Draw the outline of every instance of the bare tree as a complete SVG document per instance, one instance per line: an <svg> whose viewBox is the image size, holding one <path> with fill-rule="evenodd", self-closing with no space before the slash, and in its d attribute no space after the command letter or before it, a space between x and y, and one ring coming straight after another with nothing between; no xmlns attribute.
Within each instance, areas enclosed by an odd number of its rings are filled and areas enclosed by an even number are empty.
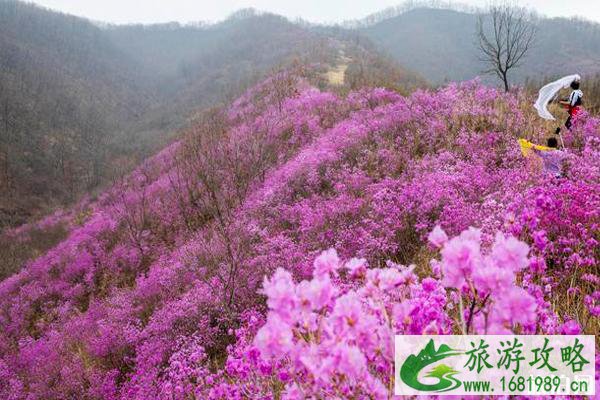
<svg viewBox="0 0 600 400"><path fill-rule="evenodd" d="M508 75L510 70L519 67L525 56L533 44L536 32L536 28L530 19L530 15L525 9L513 6L509 3L504 3L491 6L488 14L479 16L477 30L479 45L482 55L481 60L490 67L484 73L494 73L501 79L504 85L505 91L509 91L509 82ZM486 18L490 19L490 28L486 22Z"/></svg>

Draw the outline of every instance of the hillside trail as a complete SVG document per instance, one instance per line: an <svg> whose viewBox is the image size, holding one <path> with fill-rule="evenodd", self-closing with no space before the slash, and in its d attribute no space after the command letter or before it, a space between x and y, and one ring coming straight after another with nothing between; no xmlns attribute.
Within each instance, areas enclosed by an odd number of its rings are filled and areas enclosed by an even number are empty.
<svg viewBox="0 0 600 400"><path fill-rule="evenodd" d="M344 49L340 48L338 51L338 57L339 63L332 66L325 74L327 80L330 85L335 86L343 86L345 82L345 75L350 63L352 59L346 56Z"/></svg>

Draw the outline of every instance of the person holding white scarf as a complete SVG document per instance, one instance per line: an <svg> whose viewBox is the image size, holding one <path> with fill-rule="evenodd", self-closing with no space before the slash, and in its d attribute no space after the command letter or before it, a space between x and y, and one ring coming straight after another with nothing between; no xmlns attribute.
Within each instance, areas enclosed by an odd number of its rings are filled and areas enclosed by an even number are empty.
<svg viewBox="0 0 600 400"><path fill-rule="evenodd" d="M565 123L565 127L570 130L572 126L572 122L573 118L577 116L580 112L583 104L583 93L580 89L580 80L574 80L570 86L572 91L569 97L559 102L568 109L569 116ZM560 133L560 127L556 130L556 134Z"/></svg>

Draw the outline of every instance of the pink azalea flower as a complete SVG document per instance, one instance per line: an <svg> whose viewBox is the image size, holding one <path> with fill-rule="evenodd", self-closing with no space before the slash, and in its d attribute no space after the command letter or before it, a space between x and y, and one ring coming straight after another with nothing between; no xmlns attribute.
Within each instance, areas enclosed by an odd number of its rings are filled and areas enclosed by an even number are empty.
<svg viewBox="0 0 600 400"><path fill-rule="evenodd" d="M560 334L563 335L579 335L581 332L581 328L579 324L574 320L569 320L560 326Z"/></svg>
<svg viewBox="0 0 600 400"><path fill-rule="evenodd" d="M356 292L351 291L338 298L334 307L331 317L333 324L334 331L341 335L342 335L349 331L355 331L363 316L362 305L359 297Z"/></svg>
<svg viewBox="0 0 600 400"><path fill-rule="evenodd" d="M471 227L468 228L468 229L462 232L459 236L460 239L474 242L479 243L481 242L481 230L477 228Z"/></svg>
<svg viewBox="0 0 600 400"><path fill-rule="evenodd" d="M337 372L342 374L352 381L355 382L365 377L367 370L367 359L358 347L340 343L331 350L334 365L337 367Z"/></svg>
<svg viewBox="0 0 600 400"><path fill-rule="evenodd" d="M353 258L345 264L345 268L349 270L351 277L356 278L364 277L367 270L367 262L364 258L357 259L359 258Z"/></svg>
<svg viewBox="0 0 600 400"><path fill-rule="evenodd" d="M430 277L429 277L422 280L421 284L423 288L426 292L432 292L438 288L438 281Z"/></svg>
<svg viewBox="0 0 600 400"><path fill-rule="evenodd" d="M439 279L442 275L442 264L437 260L434 259L430 261L430 266L432 273L432 277Z"/></svg>
<svg viewBox="0 0 600 400"><path fill-rule="evenodd" d="M407 300L403 302L394 304L392 311L392 315L395 322L397 326L401 327L405 325L409 325L412 321L411 314L414 308Z"/></svg>
<svg viewBox="0 0 600 400"><path fill-rule="evenodd" d="M486 294L491 293L500 294L505 291L514 286L515 277L513 271L508 269L499 267L488 258L486 258L482 264L473 273L473 282L477 290L481 290Z"/></svg>
<svg viewBox="0 0 600 400"><path fill-rule="evenodd" d="M281 317L286 322L291 322L291 315L298 302L295 293L295 286L291 274L282 268L278 268L271 279L265 278L263 284L263 292L267 297L267 303L270 309Z"/></svg>
<svg viewBox="0 0 600 400"><path fill-rule="evenodd" d="M320 276L325 275L334 274L340 266L340 260L337 253L336 249L329 249L329 250L322 252L320 256L314 261L314 276Z"/></svg>
<svg viewBox="0 0 600 400"><path fill-rule="evenodd" d="M378 285L380 289L385 291L394 289L399 286L403 284L405 280L401 272L396 269L388 268L379 271L378 278Z"/></svg>
<svg viewBox="0 0 600 400"><path fill-rule="evenodd" d="M274 358L280 358L284 356L293 349L293 335L290 326L285 323L277 314L270 313L265 324L258 332L254 340L254 344L260 352L262 357L265 359Z"/></svg>
<svg viewBox="0 0 600 400"><path fill-rule="evenodd" d="M334 288L328 275L319 276L310 281L304 281L299 284L297 288L297 292L300 303L304 305L307 301L312 310L319 310L326 306L330 303L336 292L335 288Z"/></svg>
<svg viewBox="0 0 600 400"><path fill-rule="evenodd" d="M282 400L304 400L307 398L306 397L300 388L297 383L288 383L290 384L286 385L285 390L282 396Z"/></svg>
<svg viewBox="0 0 600 400"><path fill-rule="evenodd" d="M595 284L600 286L600 277L597 275L589 273L582 275L581 279L584 281Z"/></svg>
<svg viewBox="0 0 600 400"><path fill-rule="evenodd" d="M544 259L540 257L534 257L530 259L530 261L529 268L531 272L535 274L539 274L543 273L546 269L547 268L546 263Z"/></svg>
<svg viewBox="0 0 600 400"><path fill-rule="evenodd" d="M475 230L470 230L464 234L447 242L442 251L442 269L444 274L443 281L444 286L448 287L461 288L467 278L471 275L472 271L478 268L481 262L479 235L479 231Z"/></svg>
<svg viewBox="0 0 600 400"><path fill-rule="evenodd" d="M520 324L524 325L533 323L536 319L536 311L537 307L535 299L523 289L518 287L513 287L513 288L505 292L497 298L494 306L494 310L500 318L513 324Z"/></svg>
<svg viewBox="0 0 600 400"><path fill-rule="evenodd" d="M428 235L428 239L430 243L434 245L435 247L439 248L443 247L446 242L448 241L448 237L447 235L442 228L438 225L436 225L432 232Z"/></svg>
<svg viewBox="0 0 600 400"><path fill-rule="evenodd" d="M548 240L546 236L546 231L544 230L540 230L533 233L532 237L536 246L540 251L544 251L548 243Z"/></svg>
<svg viewBox="0 0 600 400"><path fill-rule="evenodd" d="M336 366L332 359L322 353L320 347L315 344L310 344L307 348L303 348L301 352L298 354L298 358L301 363L313 376L314 380L324 383L328 381L333 373L335 373Z"/></svg>
<svg viewBox="0 0 600 400"><path fill-rule="evenodd" d="M511 236L505 237L501 232L497 232L492 251L492 257L499 267L508 269L512 271L517 272L521 270L527 266L529 262L528 256L529 248L526 244Z"/></svg>
<svg viewBox="0 0 600 400"><path fill-rule="evenodd" d="M483 313L478 313L475 317L473 321L473 325L475 332L479 334L494 335L501 335L512 334L512 330L507 327L505 323L496 313L492 312L486 319Z"/></svg>

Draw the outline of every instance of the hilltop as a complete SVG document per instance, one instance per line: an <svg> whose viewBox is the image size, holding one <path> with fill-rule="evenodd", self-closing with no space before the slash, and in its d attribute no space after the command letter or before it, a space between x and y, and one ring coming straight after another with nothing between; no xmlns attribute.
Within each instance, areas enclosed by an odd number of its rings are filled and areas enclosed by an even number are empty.
<svg viewBox="0 0 600 400"><path fill-rule="evenodd" d="M600 221L600 119L584 114L565 139L570 150L566 175L560 182L541 173L535 160L522 157L516 141L527 128L527 138L540 143L548 130L533 113L526 93L504 93L475 81L450 85L435 91L418 90L407 97L388 89L366 88L342 95L319 89L310 82L310 71L284 71L253 87L227 107L206 112L186 131L185 137L149 159L103 194L38 222L6 233L23 248L59 227L64 233L55 245L0 284L0 394L5 398L79 398L100 399L244 398L248 394L291 398L335 392L340 397L390 398L391 334L419 334L541 332L548 334L598 332L598 228ZM459 299L471 315L457 313Z"/></svg>

